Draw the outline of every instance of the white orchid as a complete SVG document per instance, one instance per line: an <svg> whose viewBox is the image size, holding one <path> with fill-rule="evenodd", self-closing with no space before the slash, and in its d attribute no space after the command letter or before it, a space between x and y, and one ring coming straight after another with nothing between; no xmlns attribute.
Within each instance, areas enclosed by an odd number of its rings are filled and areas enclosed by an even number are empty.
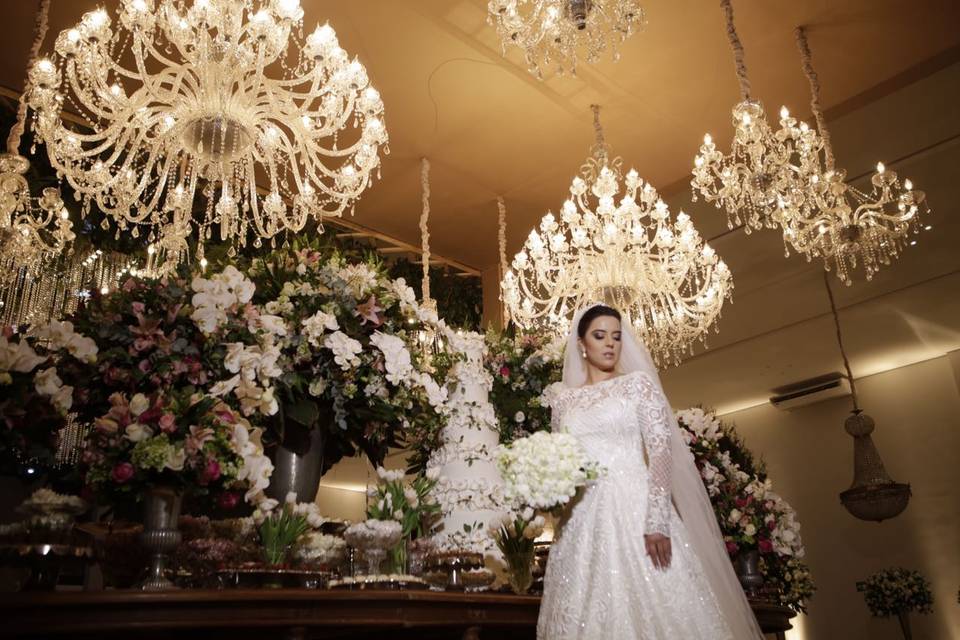
<svg viewBox="0 0 960 640"><path fill-rule="evenodd" d="M50 367L36 374L34 378L34 382L35 388L38 394L46 396L55 396L62 386L62 381L57 374L56 367Z"/></svg>
<svg viewBox="0 0 960 640"><path fill-rule="evenodd" d="M362 351L362 344L339 330L325 337L323 345L334 353L334 361L345 371L360 365L360 360L359 355Z"/></svg>
<svg viewBox="0 0 960 640"><path fill-rule="evenodd" d="M339 324L335 315L321 311L319 311L301 322L304 334L311 345L317 347L322 344L324 335L328 332L338 331L340 329Z"/></svg>
<svg viewBox="0 0 960 640"><path fill-rule="evenodd" d="M398 386L408 381L414 369L412 363L410 354L403 339L395 335L387 334L376 330L369 341L383 353L387 380L391 383Z"/></svg>
<svg viewBox="0 0 960 640"><path fill-rule="evenodd" d="M44 356L38 355L26 340L19 340L14 343L9 342L6 337L0 335L0 372L11 372L28 373L48 359Z"/></svg>

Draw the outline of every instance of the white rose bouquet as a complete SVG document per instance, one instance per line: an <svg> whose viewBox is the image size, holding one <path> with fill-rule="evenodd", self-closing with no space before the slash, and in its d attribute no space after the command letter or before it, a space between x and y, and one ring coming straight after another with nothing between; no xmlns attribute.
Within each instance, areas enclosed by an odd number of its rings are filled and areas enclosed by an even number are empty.
<svg viewBox="0 0 960 640"><path fill-rule="evenodd" d="M601 470L594 461L589 460L576 438L569 434L540 431L526 437L515 440L512 444L500 447L497 459L497 464L505 483L505 496L512 504L542 511L555 511L567 504L580 488L599 476Z"/></svg>

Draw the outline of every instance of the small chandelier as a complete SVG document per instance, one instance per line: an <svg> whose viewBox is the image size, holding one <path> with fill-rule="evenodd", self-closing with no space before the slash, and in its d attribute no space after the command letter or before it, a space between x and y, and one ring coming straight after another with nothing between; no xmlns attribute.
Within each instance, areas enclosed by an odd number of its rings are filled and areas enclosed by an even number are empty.
<svg viewBox="0 0 960 640"><path fill-rule="evenodd" d="M742 226L747 235L754 230L779 227L778 206L784 195L796 193L797 169L791 162L799 148L817 144L815 133L805 125L800 125L785 111L781 112L780 130L775 133L769 125L762 105L751 97L751 89L745 66L743 48L735 29L733 11L730 0L720 0L726 19L727 34L733 51L742 100L732 110L734 136L730 153L725 155L718 150L710 134L705 134L703 144L695 160L691 185L694 202L700 197L726 211L729 229Z"/></svg>
<svg viewBox="0 0 960 640"><path fill-rule="evenodd" d="M669 210L652 185L643 181L633 169L622 175L622 158L612 158L600 127L598 107L594 106L595 144L578 177L573 178L569 198L563 204L559 221L550 211L542 218L539 230L533 229L501 282L502 298L512 320L525 329L548 329L562 334L573 311L593 301L603 301L622 311L643 338L657 364L678 363L682 355L703 339L720 315L723 302L732 297L733 282L728 268L709 245L703 243L689 216L682 212L671 222Z"/></svg>
<svg viewBox="0 0 960 640"><path fill-rule="evenodd" d="M44 188L39 197L33 197L25 175L31 166L29 160L18 153L25 125L26 99L21 94L18 104L17 118L9 133L7 141L7 153L0 155L0 282L14 280L23 269L31 277L37 275L44 264L64 251L75 237L70 219L57 188ZM34 40L28 61L28 70L36 59L47 30L50 0L41 0L37 12Z"/></svg>
<svg viewBox="0 0 960 640"><path fill-rule="evenodd" d="M839 494L841 502L851 515L859 519L879 522L896 516L905 510L912 494L910 485L893 481L886 471L876 446L871 437L875 424L874 420L862 411L859 405L853 374L843 344L838 314L828 274L824 272L824 280L830 303L832 315L835 325L838 344L850 386L853 408L844 425L846 431L854 440L854 478L852 486Z"/></svg>
<svg viewBox="0 0 960 640"><path fill-rule="evenodd" d="M181 254L191 223L201 249L214 232L230 244L231 255L253 235L255 247L284 231L301 231L308 220L341 215L363 193L380 162L379 148L387 143L382 101L359 60L349 58L329 25L320 26L303 39L300 0L126 0L121 1L115 24L103 8L86 13L78 25L59 34L53 58L39 60L30 71L29 104L36 112L34 127L45 144L52 164L83 199L85 214L93 202L108 215L101 224L138 237L142 226L148 229L150 243L172 234L173 254ZM74 110L89 122L89 131L66 128L60 115L62 109ZM193 206L198 193L206 202L196 212Z"/></svg>
<svg viewBox="0 0 960 640"><path fill-rule="evenodd" d="M609 46L615 61L619 59L618 46L644 24L643 10L636 0L490 0L488 22L496 26L501 42L504 56L508 45L514 45L523 50L530 73L541 79L543 68L554 66L560 74L568 71L575 75L579 50L585 50L588 63L595 63Z"/></svg>
<svg viewBox="0 0 960 640"><path fill-rule="evenodd" d="M846 170L836 168L829 134L820 104L820 88L817 75L813 68L805 31L801 26L795 32L804 70L811 87L811 104L822 144L809 146L802 154L800 166L805 191L800 198L784 197L780 206L786 241L809 258L824 258L826 269L836 268L838 277L848 285L852 284L851 272L861 265L868 281L882 267L897 258L911 232L918 233L921 227L920 214L929 212L924 193L914 189L909 178L901 183L898 175L879 162L871 179L871 192L861 191L846 182Z"/></svg>

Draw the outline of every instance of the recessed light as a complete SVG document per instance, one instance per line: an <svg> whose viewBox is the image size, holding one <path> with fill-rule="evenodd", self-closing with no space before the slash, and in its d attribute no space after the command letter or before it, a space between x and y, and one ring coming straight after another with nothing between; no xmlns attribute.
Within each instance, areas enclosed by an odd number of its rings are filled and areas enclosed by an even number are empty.
<svg viewBox="0 0 960 640"><path fill-rule="evenodd" d="M917 243L917 241L915 240L911 241L910 242L910 246L915 246Z"/></svg>
<svg viewBox="0 0 960 640"><path fill-rule="evenodd" d="M928 231L931 230L932 230L932 225L927 225L923 228Z"/></svg>

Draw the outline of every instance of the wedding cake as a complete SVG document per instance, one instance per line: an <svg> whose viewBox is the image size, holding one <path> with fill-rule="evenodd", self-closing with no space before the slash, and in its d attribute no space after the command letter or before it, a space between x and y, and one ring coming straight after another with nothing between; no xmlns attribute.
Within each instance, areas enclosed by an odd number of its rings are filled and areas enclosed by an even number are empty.
<svg viewBox="0 0 960 640"><path fill-rule="evenodd" d="M427 469L439 469L439 478L433 494L442 508L442 520L434 538L440 550L480 552L488 556L495 555L496 547L486 526L501 514L504 501L503 484L495 463L495 456L499 441L495 411L488 399L493 381L484 366L485 343L482 335L475 333L455 333L451 331L446 335L452 349L466 357L454 366L453 377L457 382L448 402L450 409L449 420L443 431L443 445L432 453Z"/></svg>

